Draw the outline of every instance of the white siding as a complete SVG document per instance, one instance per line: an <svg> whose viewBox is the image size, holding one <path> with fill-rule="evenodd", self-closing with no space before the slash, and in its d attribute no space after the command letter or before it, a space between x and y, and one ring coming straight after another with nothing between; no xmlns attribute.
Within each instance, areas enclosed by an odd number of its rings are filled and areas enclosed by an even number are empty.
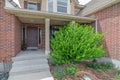
<svg viewBox="0 0 120 80"><path fill-rule="evenodd" d="M93 0L87 4L86 3L86 7L81 11L82 12L78 15L83 16L87 16L98 11L103 9L107 7L117 3L120 2L120 0Z"/></svg>
<svg viewBox="0 0 120 80"><path fill-rule="evenodd" d="M5 7L8 7L15 8L8 0L5 0Z"/></svg>

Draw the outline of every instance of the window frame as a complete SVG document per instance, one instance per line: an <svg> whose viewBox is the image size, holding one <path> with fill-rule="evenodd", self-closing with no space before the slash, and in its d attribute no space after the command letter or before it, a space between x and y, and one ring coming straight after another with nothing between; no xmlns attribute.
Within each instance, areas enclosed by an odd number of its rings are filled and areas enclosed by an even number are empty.
<svg viewBox="0 0 120 80"><path fill-rule="evenodd" d="M52 10L49 10L49 3L50 1L48 0L48 11L50 12L54 12L54 4L53 0L51 2L52 4Z"/></svg>
<svg viewBox="0 0 120 80"><path fill-rule="evenodd" d="M42 44L42 31L41 27L38 27L38 46Z"/></svg>
<svg viewBox="0 0 120 80"><path fill-rule="evenodd" d="M38 10L38 6L36 2L28 2L27 5L27 9L32 10ZM35 4L36 5L36 9L30 9L29 6L31 4Z"/></svg>
<svg viewBox="0 0 120 80"><path fill-rule="evenodd" d="M67 5L66 6L62 5L58 5L58 2L57 4L58 0L54 0L53 3L53 12L62 13L69 14L71 14L70 8L71 10L70 4L70 0L67 0ZM58 6L61 7L67 7L67 11L65 12L60 12L62 11L59 12L58 10ZM49 8L48 4L48 0L47 1L46 11L50 12L52 11L49 11L49 10L48 6Z"/></svg>
<svg viewBox="0 0 120 80"><path fill-rule="evenodd" d="M64 13L67 13L68 12L67 7L68 9L68 0L65 2L59 0L57 0L57 12ZM65 12L63 11L58 11L59 9L58 8L60 7L65 8L67 10ZM67 5L58 4L59 2L60 1L60 3L63 3Z"/></svg>

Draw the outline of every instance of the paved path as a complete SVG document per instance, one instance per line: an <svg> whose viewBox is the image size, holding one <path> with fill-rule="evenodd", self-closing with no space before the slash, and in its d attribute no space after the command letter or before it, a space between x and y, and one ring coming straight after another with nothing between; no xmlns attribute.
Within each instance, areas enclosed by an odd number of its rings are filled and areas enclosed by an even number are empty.
<svg viewBox="0 0 120 80"><path fill-rule="evenodd" d="M9 80L54 80L50 72L50 68L49 67L47 58L44 53L45 53L44 50L27 50L29 51L24 51L20 52L17 56L13 58L13 61L12 68L9 74L10 75L8 79Z"/></svg>

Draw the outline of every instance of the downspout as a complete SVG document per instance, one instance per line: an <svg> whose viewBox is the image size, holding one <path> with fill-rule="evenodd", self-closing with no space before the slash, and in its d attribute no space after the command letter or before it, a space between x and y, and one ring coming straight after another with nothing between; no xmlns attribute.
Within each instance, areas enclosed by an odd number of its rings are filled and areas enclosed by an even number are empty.
<svg viewBox="0 0 120 80"><path fill-rule="evenodd" d="M98 20L96 18L95 23L95 31L97 34L98 30Z"/></svg>

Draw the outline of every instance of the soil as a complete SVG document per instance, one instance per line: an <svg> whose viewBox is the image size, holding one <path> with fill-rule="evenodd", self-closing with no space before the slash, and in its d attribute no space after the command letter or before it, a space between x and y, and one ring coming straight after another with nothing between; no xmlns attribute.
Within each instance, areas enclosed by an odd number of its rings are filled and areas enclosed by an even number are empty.
<svg viewBox="0 0 120 80"><path fill-rule="evenodd" d="M0 72L0 80L8 80L8 73L4 73Z"/></svg>
<svg viewBox="0 0 120 80"><path fill-rule="evenodd" d="M64 79L65 80L84 80L83 77L85 75L86 75L93 79L94 80L118 80L116 78L117 70L115 69L111 69L104 71L100 70L96 70L92 68L90 68L86 65L90 63L88 62L80 62L82 63L77 63L74 65L78 68L78 72L76 73L74 78L70 78L69 76L65 76ZM54 71L54 66L50 65L51 67L51 72L53 75ZM58 80L56 78L53 79Z"/></svg>

